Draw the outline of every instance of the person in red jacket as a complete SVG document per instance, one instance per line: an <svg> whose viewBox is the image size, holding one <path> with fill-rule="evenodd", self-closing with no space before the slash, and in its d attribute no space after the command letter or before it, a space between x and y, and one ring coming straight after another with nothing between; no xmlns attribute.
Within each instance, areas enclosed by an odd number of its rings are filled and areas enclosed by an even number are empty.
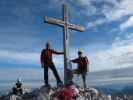
<svg viewBox="0 0 133 100"><path fill-rule="evenodd" d="M48 80L48 69L50 68L52 71L57 81L57 86L60 84L62 84L62 82L55 67L52 57L53 54L61 55L65 53L61 52L53 51L55 50L51 49L51 45L50 42L47 42L46 44L46 48L42 50L40 60L41 58L41 67L44 68L44 75L45 85L49 85Z"/></svg>
<svg viewBox="0 0 133 100"><path fill-rule="evenodd" d="M75 99L79 96L79 92L77 88L73 83L70 83L68 84L64 87L58 89L52 96L52 100L77 100Z"/></svg>
<svg viewBox="0 0 133 100"><path fill-rule="evenodd" d="M78 58L71 60L71 62L76 63L78 65L77 69L73 70L73 74L80 74L82 77L83 81L84 89L86 88L86 76L88 69L89 62L87 57L85 56L84 58L83 53L82 51L78 51Z"/></svg>

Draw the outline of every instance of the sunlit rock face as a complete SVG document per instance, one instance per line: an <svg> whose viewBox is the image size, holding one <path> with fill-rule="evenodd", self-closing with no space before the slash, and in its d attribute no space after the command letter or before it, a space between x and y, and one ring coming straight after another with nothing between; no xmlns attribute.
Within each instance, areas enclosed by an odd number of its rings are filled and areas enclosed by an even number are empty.
<svg viewBox="0 0 133 100"><path fill-rule="evenodd" d="M49 94L51 89L48 87L43 86L39 89L36 89L29 93L25 93L22 97L21 100L50 100L50 98Z"/></svg>
<svg viewBox="0 0 133 100"><path fill-rule="evenodd" d="M39 93L37 97L37 100L50 100L50 95L49 94L51 90L49 87L42 86L40 89Z"/></svg>

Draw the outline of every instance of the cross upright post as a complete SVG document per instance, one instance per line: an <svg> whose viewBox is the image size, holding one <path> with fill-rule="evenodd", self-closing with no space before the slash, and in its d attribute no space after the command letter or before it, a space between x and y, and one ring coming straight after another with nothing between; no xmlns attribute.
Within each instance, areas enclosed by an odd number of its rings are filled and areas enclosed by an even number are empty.
<svg viewBox="0 0 133 100"><path fill-rule="evenodd" d="M64 37L63 41L64 53L64 82L67 83L66 80L67 82L67 73L66 75L67 71L66 73L68 65L69 60L68 62L69 58L69 38L68 27L67 22L68 24L68 10L66 5L64 5L63 8L63 12L64 14L63 19L65 23L63 30L64 30L63 39Z"/></svg>
<svg viewBox="0 0 133 100"><path fill-rule="evenodd" d="M52 18L48 18L46 15L44 18L44 22L46 23L53 24L63 27L63 43L64 57L64 84L68 83L67 82L67 78L68 80L67 75L67 71L69 60L69 36L68 29L70 29L82 32L85 31L84 27L78 26L80 25L70 24L68 21L69 18L68 13L68 8L66 4L64 4L63 7L63 20Z"/></svg>

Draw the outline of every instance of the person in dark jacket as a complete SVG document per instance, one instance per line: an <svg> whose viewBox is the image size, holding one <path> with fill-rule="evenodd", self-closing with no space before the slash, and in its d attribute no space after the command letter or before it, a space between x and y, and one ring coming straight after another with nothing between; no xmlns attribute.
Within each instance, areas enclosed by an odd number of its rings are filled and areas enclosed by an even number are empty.
<svg viewBox="0 0 133 100"><path fill-rule="evenodd" d="M16 86L12 88L13 92L13 94L18 95L22 95L23 93L22 83L19 78L18 80L17 78L17 81L15 85Z"/></svg>
<svg viewBox="0 0 133 100"><path fill-rule="evenodd" d="M52 55L55 54L59 55L63 55L65 53L61 52L58 52L52 49L51 50L51 46L50 42L47 42L46 44L46 48L42 50L40 60L41 58L41 67L44 68L44 75L45 85L49 85L48 78L48 73L49 67L51 69L57 81L57 86L60 84L62 84L62 82L59 76L53 61Z"/></svg>
<svg viewBox="0 0 133 100"><path fill-rule="evenodd" d="M82 51L78 51L78 58L72 60L70 61L77 64L77 69L73 70L73 74L78 74L82 76L83 81L84 89L86 88L86 76L88 69L89 62L87 57L85 56L83 56L83 52Z"/></svg>

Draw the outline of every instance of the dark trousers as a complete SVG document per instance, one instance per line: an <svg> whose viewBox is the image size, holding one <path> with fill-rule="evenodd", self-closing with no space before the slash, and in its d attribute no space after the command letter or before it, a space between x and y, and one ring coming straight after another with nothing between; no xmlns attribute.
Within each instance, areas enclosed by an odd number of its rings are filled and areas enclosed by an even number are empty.
<svg viewBox="0 0 133 100"><path fill-rule="evenodd" d="M44 66L44 76L45 84L48 85L49 84L48 81L48 73L49 67L51 69L57 81L57 84L61 82L60 78L54 64L52 64L48 66Z"/></svg>
<svg viewBox="0 0 133 100"><path fill-rule="evenodd" d="M85 90L86 87L86 73L87 75L86 71L82 72L81 73L79 69L75 69L74 71L73 69L73 74L77 74L82 76L83 83L84 87Z"/></svg>

